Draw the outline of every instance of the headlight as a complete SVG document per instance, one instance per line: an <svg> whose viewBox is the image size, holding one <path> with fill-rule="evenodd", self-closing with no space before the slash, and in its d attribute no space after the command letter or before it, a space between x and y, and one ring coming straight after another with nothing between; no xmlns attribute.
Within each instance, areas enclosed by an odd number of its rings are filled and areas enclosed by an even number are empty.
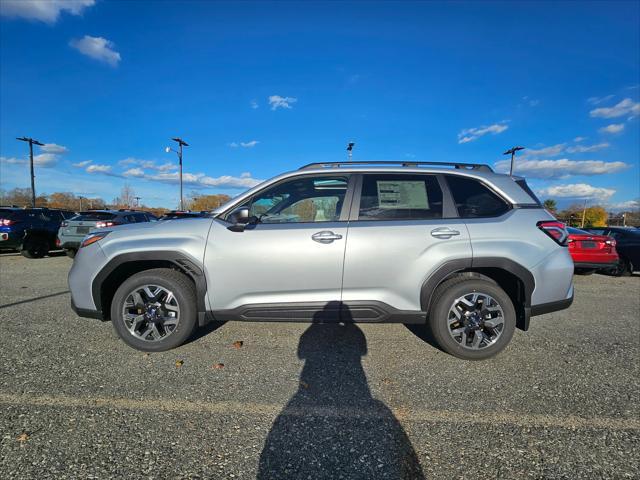
<svg viewBox="0 0 640 480"><path fill-rule="evenodd" d="M102 231L98 232L92 233L84 237L83 241L81 243L80 248L82 248L90 245L106 237L110 232L111 231Z"/></svg>

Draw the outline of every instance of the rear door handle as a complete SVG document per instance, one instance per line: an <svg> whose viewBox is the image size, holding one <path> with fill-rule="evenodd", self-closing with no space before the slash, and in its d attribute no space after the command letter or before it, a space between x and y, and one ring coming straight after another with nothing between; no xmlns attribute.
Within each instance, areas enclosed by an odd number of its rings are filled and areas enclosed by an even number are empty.
<svg viewBox="0 0 640 480"><path fill-rule="evenodd" d="M317 242L325 244L331 243L335 240L342 239L342 235L333 233L332 231L321 231L312 235L312 239Z"/></svg>
<svg viewBox="0 0 640 480"><path fill-rule="evenodd" d="M431 236L438 238L446 239L450 238L454 236L460 235L460 232L456 230L452 229L448 227L440 227L431 231Z"/></svg>

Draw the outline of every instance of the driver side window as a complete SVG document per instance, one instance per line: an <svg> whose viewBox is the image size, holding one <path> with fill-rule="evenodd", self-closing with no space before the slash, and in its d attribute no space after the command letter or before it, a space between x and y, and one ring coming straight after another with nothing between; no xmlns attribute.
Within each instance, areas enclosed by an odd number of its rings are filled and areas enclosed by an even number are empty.
<svg viewBox="0 0 640 480"><path fill-rule="evenodd" d="M321 176L315 177L307 176L297 178L278 184L259 193L243 206L249 206L249 215L258 219L260 223L309 223L338 221L347 190L348 176Z"/></svg>

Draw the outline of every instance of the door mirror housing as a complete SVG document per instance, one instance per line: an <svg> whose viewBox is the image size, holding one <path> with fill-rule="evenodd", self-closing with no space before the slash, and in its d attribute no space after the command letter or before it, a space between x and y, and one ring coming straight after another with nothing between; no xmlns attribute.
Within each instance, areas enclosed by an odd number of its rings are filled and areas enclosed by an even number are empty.
<svg viewBox="0 0 640 480"><path fill-rule="evenodd" d="M232 224L232 225L228 227L229 230L237 232L242 232L251 219L249 215L249 208L245 206L234 209L228 216L226 220Z"/></svg>

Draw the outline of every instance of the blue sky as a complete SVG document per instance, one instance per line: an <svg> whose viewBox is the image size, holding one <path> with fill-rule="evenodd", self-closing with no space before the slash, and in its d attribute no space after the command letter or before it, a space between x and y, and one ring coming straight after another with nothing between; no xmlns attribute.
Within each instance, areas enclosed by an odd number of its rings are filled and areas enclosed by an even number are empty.
<svg viewBox="0 0 640 480"><path fill-rule="evenodd" d="M37 192L67 191L113 199L127 181L148 205L175 207L178 202L176 156L163 150L176 135L191 143L185 150L185 191L234 194L259 181L310 162L344 160L347 140L355 140L354 159L457 161L489 163L501 170L502 152L515 144L527 147L517 169L542 196L566 205L584 200L617 208L629 207L640 195L640 4L636 2L397 2L253 3L61 0L24 1L0 0L0 188L28 187L27 146L14 137L29 135L49 145L36 153Z"/></svg>

